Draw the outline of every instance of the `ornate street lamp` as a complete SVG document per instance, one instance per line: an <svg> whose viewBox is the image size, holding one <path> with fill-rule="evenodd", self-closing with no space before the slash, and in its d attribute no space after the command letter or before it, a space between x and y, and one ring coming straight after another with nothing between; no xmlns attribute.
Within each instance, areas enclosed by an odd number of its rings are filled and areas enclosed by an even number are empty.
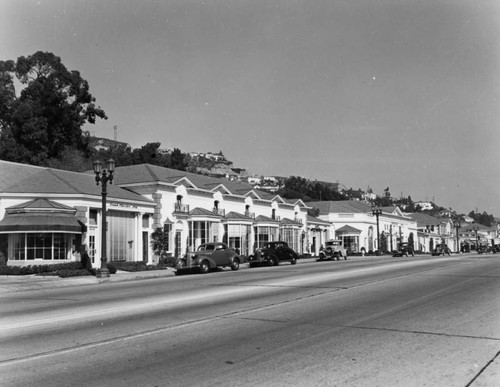
<svg viewBox="0 0 500 387"><path fill-rule="evenodd" d="M461 226L460 219L459 221L458 219L454 221L453 225L456 230L456 239L457 253L460 253L460 246L459 233L459 229Z"/></svg>
<svg viewBox="0 0 500 387"><path fill-rule="evenodd" d="M382 209L377 206L372 205L371 210L372 208L372 214L376 217L377 233L377 250L376 254L377 256L380 255L380 242L379 223L379 217L382 212Z"/></svg>
<svg viewBox="0 0 500 387"><path fill-rule="evenodd" d="M475 226L471 229L475 232L476 246L476 252L480 251L479 250L479 245L478 234L479 226Z"/></svg>
<svg viewBox="0 0 500 387"><path fill-rule="evenodd" d="M103 169L103 164L99 161L95 161L93 164L95 175L96 175L95 179L98 186L101 181L102 190L101 194L102 198L102 218L101 231L102 229L101 238L101 267L97 271L96 276L99 278L106 278L111 276L107 267L106 248L106 235L107 231L106 210L107 184L112 184L113 178L113 173L115 169L115 163L113 159L108 159L107 169Z"/></svg>

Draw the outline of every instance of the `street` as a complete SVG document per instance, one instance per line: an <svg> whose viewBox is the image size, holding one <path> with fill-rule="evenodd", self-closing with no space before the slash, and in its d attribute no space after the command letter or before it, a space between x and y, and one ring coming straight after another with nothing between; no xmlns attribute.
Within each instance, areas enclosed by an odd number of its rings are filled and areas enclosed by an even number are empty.
<svg viewBox="0 0 500 387"><path fill-rule="evenodd" d="M499 386L500 320L500 255L470 255L436 257L393 258L389 257L354 258L346 261L285 264L275 267L248 268L246 264L237 272L226 270L203 275L194 275L1 294L0 299L0 386L352 386Z"/></svg>

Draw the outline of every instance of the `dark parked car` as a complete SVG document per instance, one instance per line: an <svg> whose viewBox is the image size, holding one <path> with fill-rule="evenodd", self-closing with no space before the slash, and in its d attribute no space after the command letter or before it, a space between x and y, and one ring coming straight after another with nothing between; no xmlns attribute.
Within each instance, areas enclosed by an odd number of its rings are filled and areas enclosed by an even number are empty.
<svg viewBox="0 0 500 387"><path fill-rule="evenodd" d="M397 250L393 251L393 257L401 257L405 256L407 257L411 254L413 257L414 255L414 251L412 247L406 242L402 242L404 243L399 243L398 246Z"/></svg>
<svg viewBox="0 0 500 387"><path fill-rule="evenodd" d="M490 246L488 247L487 252L492 253L499 253L500 251L500 244L495 244L497 245Z"/></svg>
<svg viewBox="0 0 500 387"><path fill-rule="evenodd" d="M446 244L437 244L435 248L432 253L433 256L438 256L442 255L444 256L445 254L450 255L451 253L450 249L449 248Z"/></svg>
<svg viewBox="0 0 500 387"><path fill-rule="evenodd" d="M341 240L330 240L325 243L325 247L320 250L319 255L319 261L326 260L340 260L340 258L344 258L344 260L347 260L347 251L343 248Z"/></svg>
<svg viewBox="0 0 500 387"><path fill-rule="evenodd" d="M297 263L298 255L294 250L290 248L286 242L282 241L266 242L262 247L256 250L254 254L248 257L249 265L251 267L260 264L265 264L270 266L277 265L281 262L285 261L289 262L293 265Z"/></svg>
<svg viewBox="0 0 500 387"><path fill-rule="evenodd" d="M178 259L176 263L177 273L181 273L182 271L193 270L193 269L198 270L202 273L207 273L212 269L219 267L229 267L233 270L238 270L240 265L241 259L235 251L227 246L227 244L220 242L201 244L195 252L190 252L183 257Z"/></svg>

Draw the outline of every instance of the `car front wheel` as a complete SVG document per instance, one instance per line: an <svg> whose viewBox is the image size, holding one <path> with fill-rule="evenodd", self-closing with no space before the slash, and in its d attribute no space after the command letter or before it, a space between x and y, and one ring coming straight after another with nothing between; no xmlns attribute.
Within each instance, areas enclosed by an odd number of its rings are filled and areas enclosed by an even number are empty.
<svg viewBox="0 0 500 387"><path fill-rule="evenodd" d="M239 259L238 258L234 258L231 265L231 270L235 271L239 269L240 263Z"/></svg>
<svg viewBox="0 0 500 387"><path fill-rule="evenodd" d="M201 262L200 267L200 272L204 274L209 272L210 270L210 266L208 261L205 260Z"/></svg>

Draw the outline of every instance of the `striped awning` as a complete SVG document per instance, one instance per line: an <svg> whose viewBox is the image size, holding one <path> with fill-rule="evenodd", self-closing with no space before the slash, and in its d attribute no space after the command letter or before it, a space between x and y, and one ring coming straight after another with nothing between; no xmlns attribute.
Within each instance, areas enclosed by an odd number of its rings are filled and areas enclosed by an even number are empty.
<svg viewBox="0 0 500 387"><path fill-rule="evenodd" d="M26 212L24 213L20 213L6 214L3 220L0 221L0 233L4 234L8 233L45 232L72 233L81 234L85 226L73 214L61 213L34 213Z"/></svg>

